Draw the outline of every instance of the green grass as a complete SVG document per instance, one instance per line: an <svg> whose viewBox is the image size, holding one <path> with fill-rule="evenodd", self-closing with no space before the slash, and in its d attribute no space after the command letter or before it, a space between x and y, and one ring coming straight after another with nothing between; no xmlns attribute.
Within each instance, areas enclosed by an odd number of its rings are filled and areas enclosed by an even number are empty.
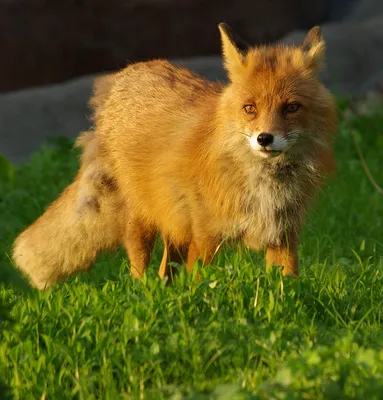
<svg viewBox="0 0 383 400"><path fill-rule="evenodd" d="M17 233L34 220L70 181L77 168L76 154L65 141L40 151L28 164L13 169L0 159L0 305L0 384L1 398L30 399L237 399L383 399L383 198L372 186L366 177L349 134L351 127L359 132L359 143L373 175L383 186L383 114L370 117L359 117L348 124L342 121L336 145L338 172L310 212L301 240L300 255L302 270L299 280L282 279L279 268L269 273L263 267L263 254L251 254L243 249L225 249L212 266L202 271L202 283L181 272L172 286L167 287L156 277L161 250L157 247L149 273L142 282L132 280L124 251L102 256L89 274L80 275L44 293L30 289L12 266L9 258L10 246Z"/></svg>

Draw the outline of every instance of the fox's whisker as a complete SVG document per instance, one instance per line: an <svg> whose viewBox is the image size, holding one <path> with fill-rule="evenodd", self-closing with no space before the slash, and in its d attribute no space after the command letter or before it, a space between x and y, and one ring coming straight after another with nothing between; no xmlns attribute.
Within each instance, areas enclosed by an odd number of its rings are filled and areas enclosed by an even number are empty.
<svg viewBox="0 0 383 400"><path fill-rule="evenodd" d="M287 137L296 136L298 137L305 132L301 130L296 130L294 131L289 132L284 136Z"/></svg>

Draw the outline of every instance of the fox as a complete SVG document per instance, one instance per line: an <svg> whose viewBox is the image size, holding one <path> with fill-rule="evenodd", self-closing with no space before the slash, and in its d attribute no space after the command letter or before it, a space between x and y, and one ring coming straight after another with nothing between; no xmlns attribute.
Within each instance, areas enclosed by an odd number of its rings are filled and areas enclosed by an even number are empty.
<svg viewBox="0 0 383 400"><path fill-rule="evenodd" d="M228 76L227 83L210 81L183 67L173 65L163 58L130 64L123 69L96 79L92 96L89 103L93 110L92 129L81 134L75 144L83 149L79 171L74 180L34 223L23 231L15 240L12 255L14 263L28 278L34 287L43 290L78 272L88 270L100 252L124 246L129 260L131 273L136 278L141 278L149 266L157 236L162 239L164 246L159 272L160 278L171 278L173 263L185 265L191 274L199 260L205 266L211 263L225 241L241 244L254 251L264 250L266 267L280 266L284 276L299 277L298 247L300 235L308 208L328 178L335 170L333 143L337 128L337 115L334 97L319 78L325 63L325 42L319 26L312 27L300 45L265 45L251 46L225 23L220 23L218 27L221 39L223 64Z"/></svg>

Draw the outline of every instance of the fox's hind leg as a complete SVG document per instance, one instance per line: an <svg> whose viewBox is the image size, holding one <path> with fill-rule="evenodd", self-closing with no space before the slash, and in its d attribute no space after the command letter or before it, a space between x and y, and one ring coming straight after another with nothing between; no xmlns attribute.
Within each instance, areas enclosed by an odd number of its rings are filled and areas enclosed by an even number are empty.
<svg viewBox="0 0 383 400"><path fill-rule="evenodd" d="M186 261L187 257L188 249L188 245L184 245L178 246L174 245L167 237L163 238L164 246L164 250L159 272L159 275L161 279L168 277L170 282L171 277L178 271L170 263L176 263L182 265Z"/></svg>
<svg viewBox="0 0 383 400"><path fill-rule="evenodd" d="M137 278L141 278L143 275L150 262L155 242L156 234L156 230L152 227L146 225L145 223L138 219L130 218L126 225L124 235L122 240L127 252L130 263L130 267L132 275Z"/></svg>

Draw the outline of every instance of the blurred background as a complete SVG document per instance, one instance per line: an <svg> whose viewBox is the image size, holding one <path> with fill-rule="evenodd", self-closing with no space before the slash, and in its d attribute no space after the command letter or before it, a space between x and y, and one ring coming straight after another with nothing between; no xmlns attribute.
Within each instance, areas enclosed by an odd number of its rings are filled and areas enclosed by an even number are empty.
<svg viewBox="0 0 383 400"><path fill-rule="evenodd" d="M219 53L220 46L217 25L220 21L226 21L254 44L275 41L290 31L300 28L309 28L313 25L340 19L347 14L355 0L181 0L0 0L0 46L3 56L0 65L0 90L5 91L58 82L81 75L124 67L126 62L158 57L179 58Z"/></svg>
<svg viewBox="0 0 383 400"><path fill-rule="evenodd" d="M73 137L88 126L86 104L91 92L91 83L96 74L123 68L128 62L165 57L176 63L182 63L210 79L226 79L219 56L220 44L217 26L219 22L226 22L252 45L277 42L299 43L308 29L317 24L321 25L328 45L327 69L322 76L326 83L339 96L359 95L371 91L379 91L383 85L383 0L145 0L0 0L0 152L14 162L24 162L48 137L59 135Z"/></svg>

